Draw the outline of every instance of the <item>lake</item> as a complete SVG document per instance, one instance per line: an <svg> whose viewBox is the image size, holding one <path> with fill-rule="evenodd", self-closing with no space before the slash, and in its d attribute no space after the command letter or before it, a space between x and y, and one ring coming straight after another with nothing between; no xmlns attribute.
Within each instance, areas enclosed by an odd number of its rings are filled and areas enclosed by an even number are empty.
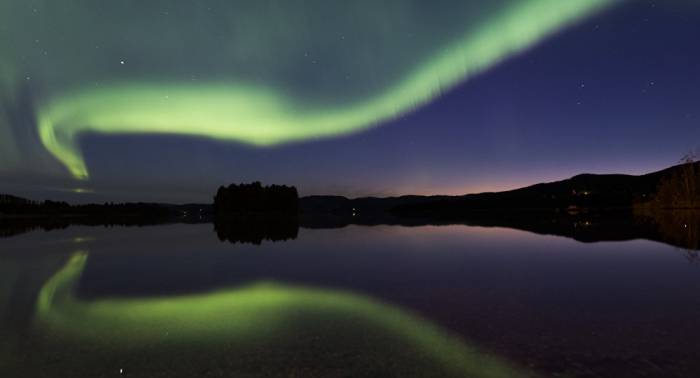
<svg viewBox="0 0 700 378"><path fill-rule="evenodd" d="M48 232L35 230L0 239L0 376L5 377L275 377L409 377L515 377L519 376L614 377L675 377L700 375L700 268L695 251L651 240L581 242L570 238L501 227L455 225L307 227L272 237L226 237L220 227L205 223L122 227L73 226Z"/></svg>

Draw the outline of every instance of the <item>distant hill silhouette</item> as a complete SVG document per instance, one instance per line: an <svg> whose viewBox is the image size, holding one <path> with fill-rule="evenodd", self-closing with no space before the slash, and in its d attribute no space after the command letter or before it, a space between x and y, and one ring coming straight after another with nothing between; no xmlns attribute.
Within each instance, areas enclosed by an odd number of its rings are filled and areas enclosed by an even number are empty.
<svg viewBox="0 0 700 378"><path fill-rule="evenodd" d="M354 214L359 215L388 213L398 206L427 204L440 200L449 199L449 196L420 196L411 195L407 196L378 198L380 197L367 197L351 199L340 196L314 196L302 197L300 200L300 209L302 213L313 214L338 214L349 215Z"/></svg>
<svg viewBox="0 0 700 378"><path fill-rule="evenodd" d="M687 163L644 175L601 174L581 174L565 180L555 182L538 184L505 192L475 194L445 198L418 204L402 204L393 208L393 212L403 215L461 216L466 212L484 210L532 210L555 209L574 211L585 209L593 210L628 209L653 201L659 187L664 181L677 176L689 167ZM700 163L692 163L696 168Z"/></svg>
<svg viewBox="0 0 700 378"><path fill-rule="evenodd" d="M387 213L400 217L447 218L461 218L476 211L506 212L519 211L548 211L557 209L564 211L624 209L631 209L635 206L651 202L662 182L688 168L689 164L683 164L659 171L639 176L619 174L581 174L565 180L547 183L542 183L509 191L451 196L409 196L382 198L369 197L353 199L337 196L317 196L305 197L300 200L301 212L313 214L326 214L359 215ZM694 163L689 165L700 168L700 163Z"/></svg>
<svg viewBox="0 0 700 378"><path fill-rule="evenodd" d="M50 201L36 202L14 196L2 195L0 198L0 214L7 216L12 215L32 216L37 217L43 216L47 217L58 216L123 216L146 217L166 217L170 215L168 207L162 204L146 203L116 203L73 205L64 202Z"/></svg>

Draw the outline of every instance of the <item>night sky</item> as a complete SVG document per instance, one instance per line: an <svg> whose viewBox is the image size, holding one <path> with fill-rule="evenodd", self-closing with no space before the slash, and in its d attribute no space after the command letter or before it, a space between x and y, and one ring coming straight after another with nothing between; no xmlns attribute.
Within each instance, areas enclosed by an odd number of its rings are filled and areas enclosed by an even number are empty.
<svg viewBox="0 0 700 378"><path fill-rule="evenodd" d="M700 4L695 1L529 0L467 1L212 1L2 0L0 10L0 191L38 199L53 198L82 202L111 200L208 201L219 184L255 181L296 185L302 194L337 194L350 196L416 194L454 194L503 189L566 178L579 173L644 173L675 164L683 154L700 146Z"/></svg>

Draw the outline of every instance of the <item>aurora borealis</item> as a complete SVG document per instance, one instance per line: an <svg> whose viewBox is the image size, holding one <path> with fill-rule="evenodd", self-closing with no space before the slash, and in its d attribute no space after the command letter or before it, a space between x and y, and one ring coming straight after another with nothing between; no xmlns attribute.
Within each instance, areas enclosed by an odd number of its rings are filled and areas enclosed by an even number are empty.
<svg viewBox="0 0 700 378"><path fill-rule="evenodd" d="M77 2L68 7L51 1L33 3L29 8L25 2L7 2L2 13L13 18L10 36L22 39L23 16L41 15L44 32L34 36L35 45L59 37L62 51L74 51L72 57L61 54L51 60L53 68L40 64L25 74L27 80L47 74L45 98L38 100L37 123L42 144L78 178L89 177L77 141L81 133L156 133L195 135L262 145L336 135L357 131L407 111L431 99L442 90L535 43L539 39L611 2L607 0L531 0L493 2L488 5L462 1L443 8L451 13L465 15L445 24L443 17L423 21L419 3L404 2L377 6L371 2L329 7L321 2L300 5L293 2L212 4L224 8L195 25L206 30L177 29L191 20L191 11L203 11L204 3L176 5L172 15L152 26L153 14L147 11L137 18L128 10L142 7L136 3ZM103 80L98 86L75 83L53 64L63 59L68 66L86 68L94 80ZM221 30L207 30L207 24L234 31L223 35L222 45L195 55L197 45L216 35L221 35ZM330 69L326 75L306 69L309 63L304 44L314 47L313 65L321 62ZM102 57L120 50L112 62L115 72L96 72ZM217 62L203 76L193 59ZM87 32L95 37L89 48L79 48L72 40L85 44L85 36L70 36ZM184 64L195 65L196 84L184 77ZM3 75L11 82L19 62L9 61ZM106 13L117 17L104 25L94 24L94 16ZM351 22L366 13L373 17L362 17L362 35L357 37ZM172 46L160 46L159 41L174 39L172 34L187 34L187 38L176 38ZM347 28L339 33L327 34L328 23ZM15 41L11 46L33 46L30 41ZM171 59L176 62L173 70L163 63ZM276 17L284 17L277 26L269 25ZM169 3L148 5L155 10ZM125 30L138 37L125 39ZM14 56L25 56L21 48ZM344 42L346 34L354 40Z"/></svg>
<svg viewBox="0 0 700 378"><path fill-rule="evenodd" d="M216 141L231 151L247 151L245 159L229 158L226 162L239 173L210 180L247 180L251 172L277 180L289 180L281 171L272 172L268 162L249 162L251 156L272 156L300 144L305 147L338 150L322 143L337 143L430 110L430 105L444 101L444 95L469 84L577 25L615 11L628 2L613 0L526 0L470 1L362 1L347 3L276 1L74 1L64 5L51 0L11 0L0 3L1 34L0 39L0 153L0 173L12 178L30 171L39 183L43 176L62 177L62 186L74 179L89 181L66 186L90 188L107 186L103 177L115 175L122 181L148 182L135 166L161 171L160 165L133 157L135 150L92 159L86 155L96 139L110 143L124 138L144 138L157 155L179 156L179 163L187 166L192 151L178 152L157 140L161 137ZM461 118L450 118L457 140L480 128L514 127ZM405 173L390 180L418 183L423 166L411 160L392 167ZM377 161L388 161L385 155L361 148L354 164L368 166ZM328 170L311 168L314 177L294 177L298 184L319 191L318 177ZM419 127L425 135L430 134L444 115L436 115ZM416 127L405 128L408 140L427 140ZM336 172L348 167L343 158L328 156ZM422 156L431 161L441 148L433 143ZM99 165L113 166L125 162L119 173L100 170ZM377 184L366 185L353 184L360 193L371 193ZM532 117L524 117L521 133L528 134ZM187 174L179 179L185 187L197 179ZM577 92L583 88L583 78L570 84ZM471 117L479 112L464 108L460 117ZM522 81L514 80L512 93L517 93ZM556 81L554 72L540 82ZM454 183L443 183L444 191L451 191ZM562 105L554 103L549 111L558 112ZM197 171L202 167L186 167L178 171ZM602 127L598 121L588 121L589 127ZM500 144L505 147L511 136L506 134ZM377 143L388 147L395 141L385 140ZM446 167L445 161L435 160L430 163ZM468 143L480 143L478 133ZM307 158L296 156L286 161L300 161ZM464 161L475 161L467 152ZM553 122L550 128L566 128Z"/></svg>

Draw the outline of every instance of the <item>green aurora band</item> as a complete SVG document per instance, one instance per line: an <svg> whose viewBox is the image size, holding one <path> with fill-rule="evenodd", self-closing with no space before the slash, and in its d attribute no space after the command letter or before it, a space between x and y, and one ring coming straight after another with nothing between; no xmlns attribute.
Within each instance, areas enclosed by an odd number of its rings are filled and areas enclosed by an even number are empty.
<svg viewBox="0 0 700 378"><path fill-rule="evenodd" d="M98 70L92 66L105 67L104 55L78 50L79 63L58 65L67 69L65 77L46 67L40 68L47 78L46 90L37 101L36 120L41 144L77 178L87 180L89 173L80 146L80 137L87 134L162 134L195 136L262 146L355 133L401 115L429 102L445 90L487 69L585 17L615 4L618 0L499 0L488 3L464 1L443 4L442 20L422 19L420 1L389 2L379 10L371 1L348 5L335 4L334 16L340 19L325 22L320 26L303 20L327 17L328 11L321 2L311 1L300 7L288 0L254 12L270 22L279 14L281 31L270 32L273 27L260 20L261 27L250 26L243 18L251 14L241 14L225 20L222 29L231 33L231 48L226 44L210 48L235 50L224 56L197 57L201 60L213 59L215 68L200 68L208 74L195 80L182 73L200 51L190 51L179 65L176 57L185 54L175 41L123 36L127 32L89 22L96 34L110 37L114 68ZM207 39L208 35L181 37L181 45L193 46ZM85 25L91 12L73 10L77 25ZM331 41L327 35L335 23L344 33ZM114 50L126 50L135 58L124 62ZM3 63L5 80L16 67ZM358 28L363 28L362 35L343 45ZM148 50L153 47L159 50L150 54L166 58L148 58ZM413 30L423 35L401 39L402 34L410 36ZM312 40L311 48L300 47L305 40ZM241 1L240 9L257 6ZM88 72L85 79L75 72L81 69ZM174 68L164 69L169 57ZM249 25L237 34L239 24ZM163 36L155 27L149 33ZM234 3L230 13L238 14ZM81 80L70 81L71 76L78 76ZM300 11L309 17L296 16Z"/></svg>
<svg viewBox="0 0 700 378"><path fill-rule="evenodd" d="M80 300L72 294L89 256L84 252L76 252L61 270L48 280L39 293L36 309L36 322L40 328L66 340L73 340L83 347L87 345L115 345L128 350L142 346L167 345L171 347L213 346L240 343L245 347L260 342L282 348L288 340L295 340L300 336L293 330L321 328L324 334L333 334L333 345L347 341L346 331L353 335L373 335L382 340L390 340L386 346L374 345L374 351L389 359L400 354L395 347L399 345L415 358L430 362L429 375L487 377L521 377L527 375L518 372L508 363L498 358L481 353L432 324L399 309L352 293L265 283L209 293L156 298Z"/></svg>

